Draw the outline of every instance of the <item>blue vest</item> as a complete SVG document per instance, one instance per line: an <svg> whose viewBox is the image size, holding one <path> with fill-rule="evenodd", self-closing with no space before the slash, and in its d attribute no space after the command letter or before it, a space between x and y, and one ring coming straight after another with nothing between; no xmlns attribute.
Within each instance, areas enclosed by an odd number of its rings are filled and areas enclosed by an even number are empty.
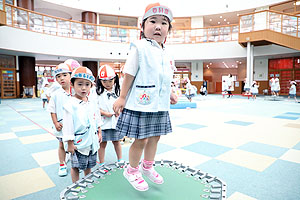
<svg viewBox="0 0 300 200"><path fill-rule="evenodd" d="M149 112L168 111L170 107L171 82L173 78L173 73L175 68L174 63L170 56L166 52L155 40L143 39L131 44L137 48L138 54L138 65L139 63L138 71L133 82L133 84L127 96L127 100L125 108L132 110L138 111Z"/></svg>
<svg viewBox="0 0 300 200"><path fill-rule="evenodd" d="M74 127L74 136L75 134L74 144L79 150L84 148L91 147L93 153L95 153L99 148L99 146L97 130L98 129L96 121L96 112L100 112L98 111L97 106L94 102L95 101L89 102L87 108L71 100L72 101L70 101L64 105L64 109L65 109L72 114L73 123Z"/></svg>

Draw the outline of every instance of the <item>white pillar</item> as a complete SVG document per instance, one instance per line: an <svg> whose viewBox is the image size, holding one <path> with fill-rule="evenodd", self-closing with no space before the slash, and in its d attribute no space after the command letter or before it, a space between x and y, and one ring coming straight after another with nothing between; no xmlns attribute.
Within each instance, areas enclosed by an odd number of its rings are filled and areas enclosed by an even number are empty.
<svg viewBox="0 0 300 200"><path fill-rule="evenodd" d="M248 40L247 45L247 68L246 72L247 72L246 76L248 84L249 85L251 84L250 79L251 62L251 44Z"/></svg>
<svg viewBox="0 0 300 200"><path fill-rule="evenodd" d="M253 75L254 71L254 45L251 45L250 52L250 67L251 65L250 70L250 83L251 85L254 80L253 78L254 74Z"/></svg>

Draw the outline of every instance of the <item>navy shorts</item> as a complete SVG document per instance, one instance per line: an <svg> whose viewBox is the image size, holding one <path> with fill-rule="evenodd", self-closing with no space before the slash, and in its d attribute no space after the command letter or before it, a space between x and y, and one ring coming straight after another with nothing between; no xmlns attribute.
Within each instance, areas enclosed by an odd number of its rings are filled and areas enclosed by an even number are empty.
<svg viewBox="0 0 300 200"><path fill-rule="evenodd" d="M96 164L97 157L97 153L96 151L93 155L91 150L89 154L90 155L84 155L79 152L76 149L74 153L74 154L71 155L71 167L73 168L77 168L81 170L85 170L91 168L93 168Z"/></svg>

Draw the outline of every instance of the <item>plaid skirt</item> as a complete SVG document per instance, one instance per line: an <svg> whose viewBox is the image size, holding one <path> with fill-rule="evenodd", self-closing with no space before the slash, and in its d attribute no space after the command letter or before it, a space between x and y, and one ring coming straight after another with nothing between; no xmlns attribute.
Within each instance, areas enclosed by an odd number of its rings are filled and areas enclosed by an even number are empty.
<svg viewBox="0 0 300 200"><path fill-rule="evenodd" d="M122 136L114 129L104 129L106 130L102 130L102 140L103 142L108 141L118 141L124 137Z"/></svg>
<svg viewBox="0 0 300 200"><path fill-rule="evenodd" d="M171 122L168 111L150 112L145 112L135 111L124 109L119 118L117 123L116 130L122 137L126 136L130 138L142 139L151 137L156 136L165 135L172 132Z"/></svg>

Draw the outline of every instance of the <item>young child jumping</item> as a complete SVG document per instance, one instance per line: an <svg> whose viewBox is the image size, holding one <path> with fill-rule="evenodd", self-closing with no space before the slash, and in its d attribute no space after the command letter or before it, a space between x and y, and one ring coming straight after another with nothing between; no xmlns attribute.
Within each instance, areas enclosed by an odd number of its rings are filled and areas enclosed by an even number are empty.
<svg viewBox="0 0 300 200"><path fill-rule="evenodd" d="M100 148L98 152L99 159L100 165L104 164L105 153L105 149L107 145L107 141L112 141L115 151L117 155L118 162L122 162L122 148L119 140L123 137L116 133L116 128L117 118L113 110L113 105L116 100L120 95L120 90L119 79L114 70L114 69L107 65L103 65L99 70L99 74L97 78L96 85L96 91L98 95L98 105L100 109L101 117L104 123L101 125L102 135L102 141L100 144Z"/></svg>
<svg viewBox="0 0 300 200"><path fill-rule="evenodd" d="M91 172L91 168L96 165L97 156L97 152L102 138L100 126L101 122L101 118L98 110L96 101L89 101L88 96L90 90L95 79L91 71L85 67L78 67L72 72L71 79L71 85L73 88L75 93L65 105L64 103L63 124L63 141L68 143L67 151L71 153L71 175L73 183L79 180L79 170L83 170L85 176Z"/></svg>
<svg viewBox="0 0 300 200"><path fill-rule="evenodd" d="M170 103L174 104L177 103L177 96L171 92L171 82L173 78L173 73L175 69L174 62L168 55L167 51L164 45L169 31L171 30L172 13L170 9L157 3L146 6L145 14L142 19L142 25L141 40L134 43L131 47L128 58L124 67L124 73L125 73L120 96L114 104L114 110L117 116L121 113L116 128L119 133L135 139L130 148L129 153L129 164L124 169L123 175L136 190L143 191L149 190L147 182L143 179L142 174L147 177L153 182L161 185L164 181L163 177L155 171L153 165L159 139L161 135L166 135L172 131L169 113ZM139 163L144 150L144 159Z"/></svg>
<svg viewBox="0 0 300 200"><path fill-rule="evenodd" d="M70 81L72 69L66 64L62 63L55 67L54 73L57 83L61 86L52 94L48 107L48 111L50 112L52 121L54 125L53 130L54 130L54 134L57 138L59 141L58 153L59 161L60 165L59 166L58 176L66 176L67 174L67 167L65 163L66 155L63 142L62 140L63 134L62 136L63 118L63 106L71 97L70 90L71 92L70 85Z"/></svg>

